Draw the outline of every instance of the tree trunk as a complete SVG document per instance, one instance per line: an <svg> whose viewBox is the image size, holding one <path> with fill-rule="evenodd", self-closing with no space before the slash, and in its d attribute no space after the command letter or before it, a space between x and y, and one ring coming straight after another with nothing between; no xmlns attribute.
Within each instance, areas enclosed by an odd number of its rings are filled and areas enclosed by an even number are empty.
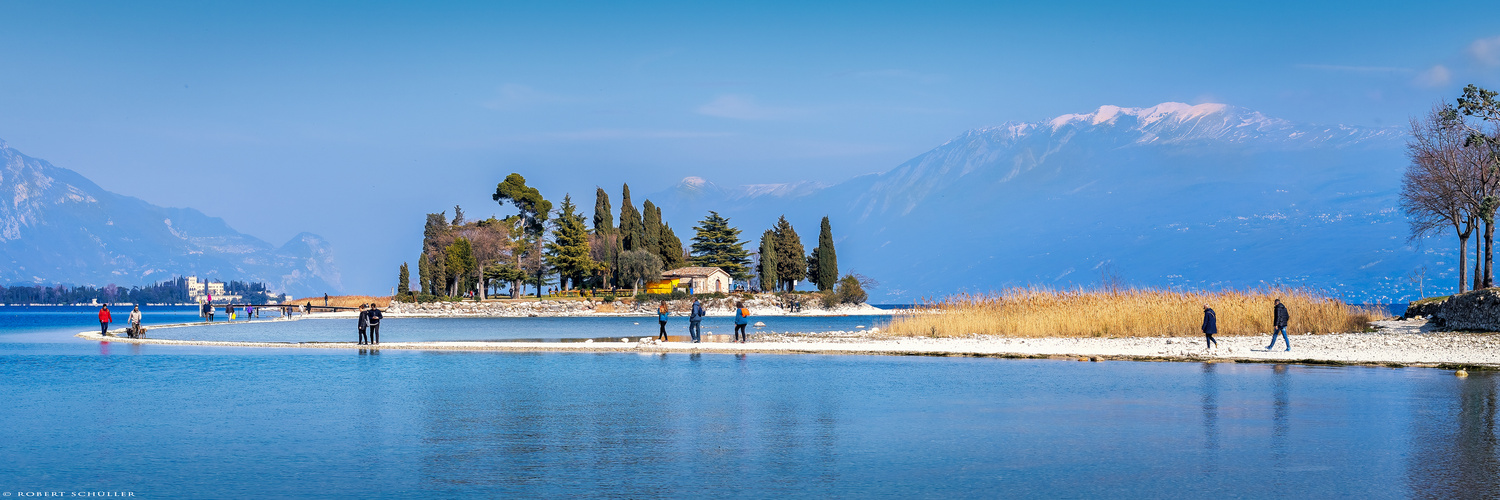
<svg viewBox="0 0 1500 500"><path fill-rule="evenodd" d="M1459 274L1459 283L1457 292L1461 294L1465 292L1467 275L1466 277L1467 269L1466 270L1467 261L1467 246L1468 234L1461 234L1459 237L1461 242L1459 256L1460 261L1458 266Z"/></svg>
<svg viewBox="0 0 1500 500"><path fill-rule="evenodd" d="M1492 216L1490 220L1485 221L1484 248L1484 278L1483 282L1484 288L1488 288L1493 287L1493 253L1492 249L1494 236L1494 220Z"/></svg>
<svg viewBox="0 0 1500 500"><path fill-rule="evenodd" d="M481 300L487 299L487 280L485 279L484 266L481 261L478 265L479 271L478 295Z"/></svg>

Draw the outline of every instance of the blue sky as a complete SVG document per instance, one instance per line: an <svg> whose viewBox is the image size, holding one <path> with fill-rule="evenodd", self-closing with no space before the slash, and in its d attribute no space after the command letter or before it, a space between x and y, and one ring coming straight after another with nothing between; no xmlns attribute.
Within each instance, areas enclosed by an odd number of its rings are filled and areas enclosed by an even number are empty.
<svg viewBox="0 0 1500 500"><path fill-rule="evenodd" d="M306 230L331 239L352 291L383 292L400 262L416 255L422 214L463 204L472 216L506 212L487 198L507 172L522 172L551 199L569 191L588 205L594 187L630 182L638 193L656 192L691 174L723 184L837 180L888 169L968 129L1092 110L1101 105L1148 106L1167 101L1228 103L1296 121L1395 127L1470 82L1500 88L1500 18L1491 2L1209 2L849 3L548 2L535 4L326 2L138 3L2 2L5 29L0 32L0 139L28 154L80 172L106 188L162 205L195 207L276 244Z"/></svg>

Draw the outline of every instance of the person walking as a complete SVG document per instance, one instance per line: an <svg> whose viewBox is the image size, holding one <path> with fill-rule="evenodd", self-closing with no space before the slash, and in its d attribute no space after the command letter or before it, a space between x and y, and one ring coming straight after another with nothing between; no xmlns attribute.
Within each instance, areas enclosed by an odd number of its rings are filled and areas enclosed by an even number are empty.
<svg viewBox="0 0 1500 500"><path fill-rule="evenodd" d="M657 310L660 330L659 331L658 339L662 341L666 341L668 337L667 336L666 326L669 315L669 308L667 302L664 300L660 302Z"/></svg>
<svg viewBox="0 0 1500 500"><path fill-rule="evenodd" d="M329 297L327 293L325 293L323 297L323 301L325 307L329 305Z"/></svg>
<svg viewBox="0 0 1500 500"><path fill-rule="evenodd" d="M101 336L107 335L108 326L112 321L112 317L107 304L101 308L98 314L98 318L101 324Z"/></svg>
<svg viewBox="0 0 1500 500"><path fill-rule="evenodd" d="M1289 338L1286 333L1286 329L1289 323L1289 314L1286 308L1279 298L1276 298L1273 313L1273 329L1271 342L1267 349L1271 351L1274 347L1278 333L1282 338L1286 346L1286 352L1291 350Z"/></svg>
<svg viewBox="0 0 1500 500"><path fill-rule="evenodd" d="M226 305L226 313L229 321L233 322L232 321L236 319L236 308L234 304L230 303L231 304Z"/></svg>
<svg viewBox="0 0 1500 500"><path fill-rule="evenodd" d="M254 306L250 305L246 305L244 308L244 312L246 316L247 321L255 317L256 310Z"/></svg>
<svg viewBox="0 0 1500 500"><path fill-rule="evenodd" d="M141 317L139 306L135 306L133 310L128 317L128 333L131 338L139 338L141 333L140 329Z"/></svg>
<svg viewBox="0 0 1500 500"><path fill-rule="evenodd" d="M736 306L734 334L733 341L737 341L740 343L745 343L747 339L746 329L749 313L743 302L738 302Z"/></svg>
<svg viewBox="0 0 1500 500"><path fill-rule="evenodd" d="M1206 342L1205 351L1217 348L1217 343L1213 336L1217 333L1216 318L1216 312L1206 304L1203 305L1204 317L1201 329L1205 336Z"/></svg>
<svg viewBox="0 0 1500 500"><path fill-rule="evenodd" d="M692 343L700 343L701 337L701 321L706 314L699 300L695 298L691 308L689 319L689 331Z"/></svg>
<svg viewBox="0 0 1500 500"><path fill-rule="evenodd" d="M365 304L360 304L358 310L359 311L357 324L358 336L358 345L367 345L368 314L366 310Z"/></svg>
<svg viewBox="0 0 1500 500"><path fill-rule="evenodd" d="M379 333L379 328L383 315L374 302L369 305L368 321L370 332L370 340L372 344L380 344Z"/></svg>
<svg viewBox="0 0 1500 500"><path fill-rule="evenodd" d="M207 317L207 321L211 323L214 321L214 317L217 311L211 303L206 304Z"/></svg>

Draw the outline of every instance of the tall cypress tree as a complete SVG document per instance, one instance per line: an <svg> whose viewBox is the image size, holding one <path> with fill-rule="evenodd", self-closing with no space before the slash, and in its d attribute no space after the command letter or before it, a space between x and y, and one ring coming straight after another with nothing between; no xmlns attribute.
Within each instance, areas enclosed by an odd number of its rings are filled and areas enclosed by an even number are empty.
<svg viewBox="0 0 1500 500"><path fill-rule="evenodd" d="M668 224L663 224L660 248L660 254L665 271L680 268L686 265L682 243L681 241L675 234Z"/></svg>
<svg viewBox="0 0 1500 500"><path fill-rule="evenodd" d="M407 293L410 291L410 280L408 264L404 261L400 268L398 281L398 285L394 294L398 297Z"/></svg>
<svg viewBox="0 0 1500 500"><path fill-rule="evenodd" d="M424 253L419 256L418 265L418 293L430 293L428 285L430 281L433 270L427 255L428 254Z"/></svg>
<svg viewBox="0 0 1500 500"><path fill-rule="evenodd" d="M777 275L784 290L790 291L794 289L796 282L803 280L806 276L807 267L804 247L795 230L785 217L781 215L775 228L776 237L775 250L777 265Z"/></svg>
<svg viewBox="0 0 1500 500"><path fill-rule="evenodd" d="M774 230L766 230L761 239L759 250L760 260L758 272L760 279L760 287L762 291L773 291L778 288L778 282L775 245L776 237Z"/></svg>
<svg viewBox="0 0 1500 500"><path fill-rule="evenodd" d="M748 252L743 247L745 242L738 239L740 230L729 225L729 219L723 217L711 210L708 216L695 226L696 234L692 240L691 251L693 257L689 260L693 265L703 267L718 267L730 275L732 279L739 281L748 280L750 276Z"/></svg>
<svg viewBox="0 0 1500 500"><path fill-rule="evenodd" d="M832 290L836 286L839 276L836 256L829 218L825 216L822 220L818 242L818 246L814 250L809 263L809 278L814 281L820 291Z"/></svg>
<svg viewBox="0 0 1500 500"><path fill-rule="evenodd" d="M646 200L643 204L642 213L642 246L639 248L653 255L660 255L661 224L660 215L660 211L650 200Z"/></svg>
<svg viewBox="0 0 1500 500"><path fill-rule="evenodd" d="M446 257L446 253L440 250L430 262L431 276L431 280L427 285L429 294L446 296L445 284L447 280Z"/></svg>
<svg viewBox="0 0 1500 500"><path fill-rule="evenodd" d="M632 204L629 187L626 183L623 188L622 202L619 227L622 251L633 251L641 248L643 236L641 215Z"/></svg>
<svg viewBox="0 0 1500 500"><path fill-rule="evenodd" d="M601 188L596 188L596 204L593 219L594 233L605 237L599 240L606 243L602 249L602 259L605 261L608 273L603 277L610 282L616 282L618 278L620 243L614 223L612 208L607 192Z"/></svg>

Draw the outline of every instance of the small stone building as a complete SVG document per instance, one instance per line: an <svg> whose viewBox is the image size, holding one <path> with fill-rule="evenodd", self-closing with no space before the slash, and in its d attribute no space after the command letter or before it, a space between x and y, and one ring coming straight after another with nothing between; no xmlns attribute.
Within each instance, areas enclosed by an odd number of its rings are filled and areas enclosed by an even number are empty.
<svg viewBox="0 0 1500 500"><path fill-rule="evenodd" d="M677 280L677 288L687 289L693 293L704 293L727 292L731 291L732 278L724 271L717 267L685 267L664 272L662 276L664 280Z"/></svg>

